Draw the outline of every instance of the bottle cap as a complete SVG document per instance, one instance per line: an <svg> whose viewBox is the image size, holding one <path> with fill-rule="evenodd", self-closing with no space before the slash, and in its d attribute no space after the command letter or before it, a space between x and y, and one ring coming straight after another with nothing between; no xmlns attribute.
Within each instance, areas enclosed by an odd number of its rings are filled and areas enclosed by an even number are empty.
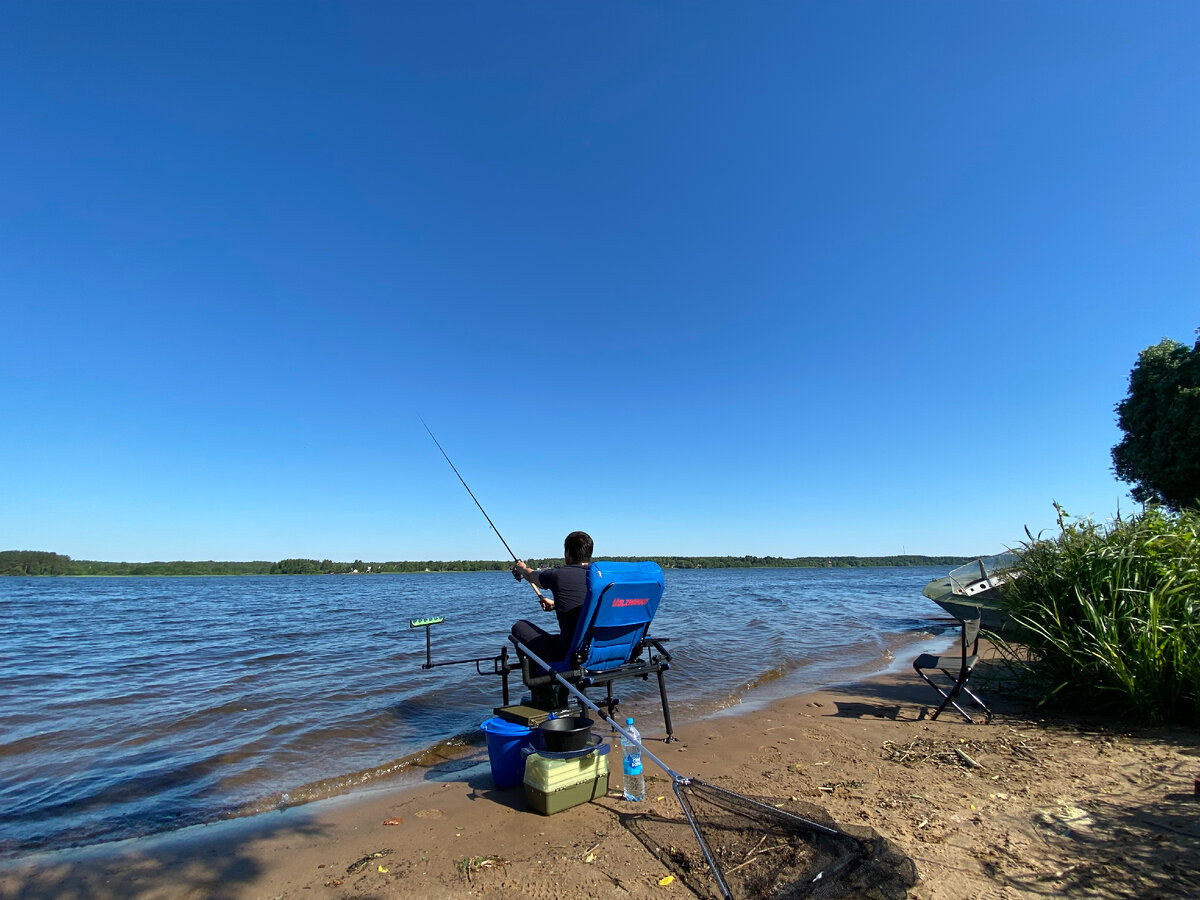
<svg viewBox="0 0 1200 900"><path fill-rule="evenodd" d="M633 717L631 716L626 718L626 724L629 725L633 725L634 721Z"/></svg>

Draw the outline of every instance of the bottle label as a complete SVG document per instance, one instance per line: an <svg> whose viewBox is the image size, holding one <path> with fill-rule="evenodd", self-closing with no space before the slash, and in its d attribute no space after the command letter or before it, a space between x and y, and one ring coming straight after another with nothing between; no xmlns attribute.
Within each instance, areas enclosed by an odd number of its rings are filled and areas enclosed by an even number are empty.
<svg viewBox="0 0 1200 900"><path fill-rule="evenodd" d="M635 757L625 757L623 766L624 774L631 775L642 775L643 768L640 755Z"/></svg>

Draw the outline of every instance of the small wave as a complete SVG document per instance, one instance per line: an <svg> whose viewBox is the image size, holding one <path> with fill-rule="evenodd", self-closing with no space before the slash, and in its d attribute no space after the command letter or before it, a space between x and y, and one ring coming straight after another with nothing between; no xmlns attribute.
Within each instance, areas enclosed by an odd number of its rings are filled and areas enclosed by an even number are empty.
<svg viewBox="0 0 1200 900"><path fill-rule="evenodd" d="M241 661L242 664L248 666L294 658L296 654L292 652L277 652L254 657Z"/></svg>
<svg viewBox="0 0 1200 900"><path fill-rule="evenodd" d="M770 669L762 673L745 685L745 691L752 691L767 684L778 680L788 673L788 668L784 666L779 666Z"/></svg>
<svg viewBox="0 0 1200 900"><path fill-rule="evenodd" d="M804 662L797 660L792 660L764 670L741 684L733 691L723 696L711 699L707 702L694 703L692 707L701 716L730 709L741 704L752 694L767 686L778 682L802 668Z"/></svg>
<svg viewBox="0 0 1200 900"><path fill-rule="evenodd" d="M238 818L273 810L301 805L341 795L378 781L400 775L408 771L437 769L446 772L452 772L478 765L482 760L480 752L483 737L481 733L472 731L440 741L432 746L381 765L316 781L249 801L225 811L221 818Z"/></svg>
<svg viewBox="0 0 1200 900"><path fill-rule="evenodd" d="M41 751L54 751L64 738L65 732L57 730L53 730L23 737L0 744L0 759Z"/></svg>

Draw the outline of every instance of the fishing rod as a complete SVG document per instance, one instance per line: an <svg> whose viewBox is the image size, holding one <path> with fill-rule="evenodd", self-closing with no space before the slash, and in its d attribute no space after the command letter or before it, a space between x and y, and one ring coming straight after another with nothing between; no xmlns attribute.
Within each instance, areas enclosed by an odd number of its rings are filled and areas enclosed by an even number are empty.
<svg viewBox="0 0 1200 900"><path fill-rule="evenodd" d="M515 562L521 562L494 524L449 457L423 418L419 417L433 441L477 506L484 515L493 530L503 543ZM543 595L535 584L529 582L535 593L544 604L548 599ZM520 576L514 571L514 576L520 581Z"/></svg>

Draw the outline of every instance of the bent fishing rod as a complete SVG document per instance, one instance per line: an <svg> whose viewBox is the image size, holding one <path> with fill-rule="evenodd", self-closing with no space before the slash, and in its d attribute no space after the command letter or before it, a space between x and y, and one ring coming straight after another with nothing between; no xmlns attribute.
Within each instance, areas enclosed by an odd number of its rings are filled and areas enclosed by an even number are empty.
<svg viewBox="0 0 1200 900"><path fill-rule="evenodd" d="M493 530L503 543L515 562L520 561L494 524L484 509L451 460L446 452L423 419L419 418L437 447L486 519ZM529 582L531 587L543 603L547 602L547 598L543 595L535 584ZM514 576L520 580L520 576L514 572Z"/></svg>

